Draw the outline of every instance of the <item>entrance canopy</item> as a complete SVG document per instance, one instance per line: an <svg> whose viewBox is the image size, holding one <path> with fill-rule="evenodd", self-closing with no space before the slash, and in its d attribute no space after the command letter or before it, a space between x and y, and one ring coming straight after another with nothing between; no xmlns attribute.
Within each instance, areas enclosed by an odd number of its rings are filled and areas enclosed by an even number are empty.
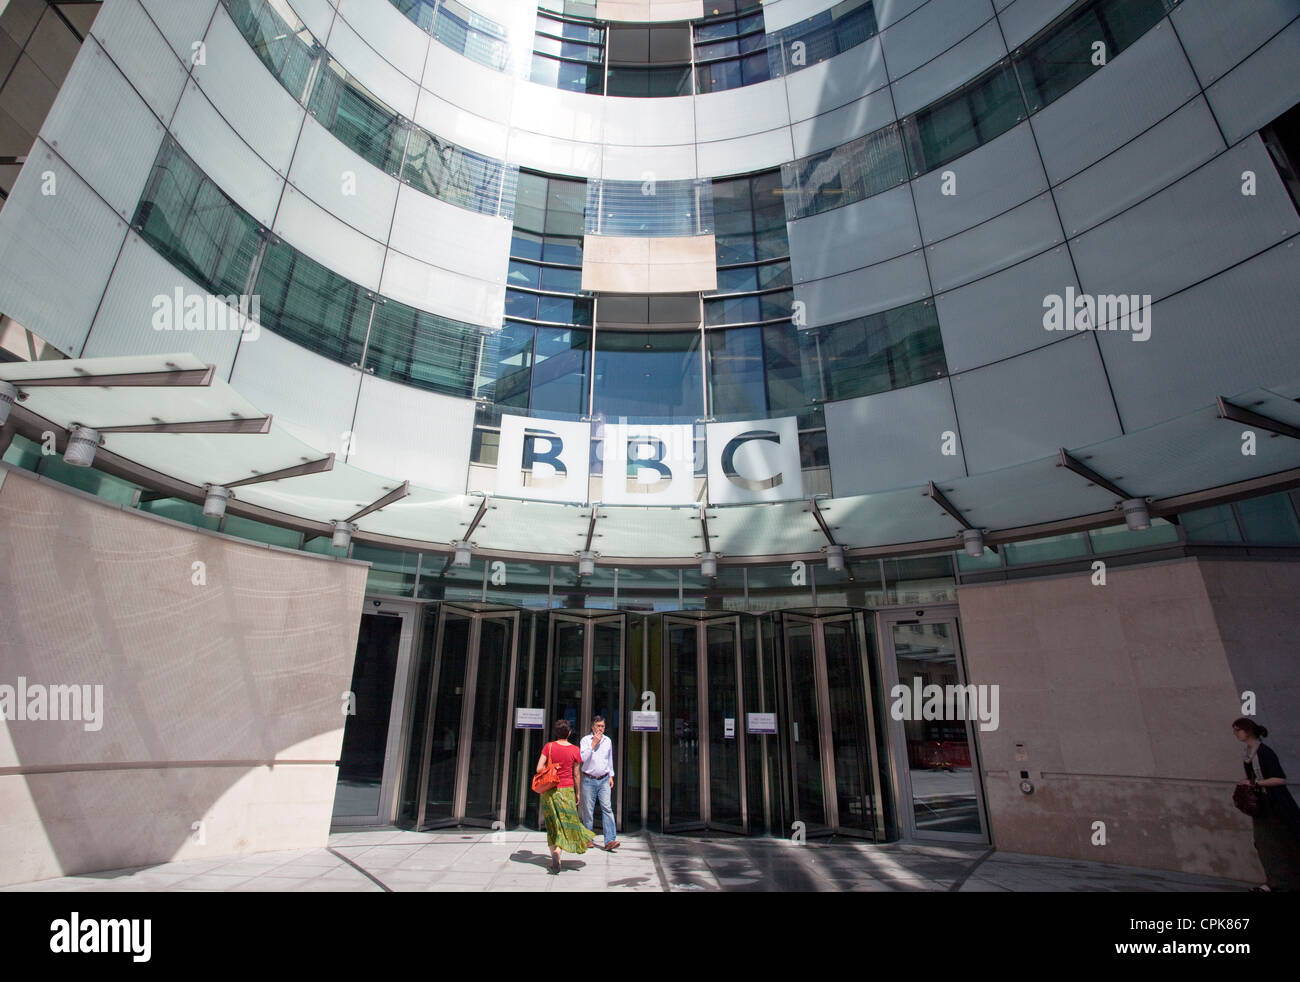
<svg viewBox="0 0 1300 982"><path fill-rule="evenodd" d="M580 550L621 565L695 565L703 552L718 553L724 564L820 559L830 544L844 547L850 559L958 549L964 529L980 529L988 545L1118 523L1122 499L1148 499L1150 514L1159 516L1300 482L1300 384L1207 399L1204 408L1159 425L1002 470L878 493L746 505L658 507L554 503L433 490L408 483L402 475L371 474L290 435L190 353L4 364L0 376L19 392L6 430L40 441L50 431L61 449L74 425L95 429L101 437L94 465L165 495L202 502L206 484L233 489L230 512L327 536L336 522L354 522L357 540L430 551L468 539L478 556L569 563ZM394 420L394 425L437 425L431 421ZM1252 453L1243 452L1246 431L1254 433Z"/></svg>

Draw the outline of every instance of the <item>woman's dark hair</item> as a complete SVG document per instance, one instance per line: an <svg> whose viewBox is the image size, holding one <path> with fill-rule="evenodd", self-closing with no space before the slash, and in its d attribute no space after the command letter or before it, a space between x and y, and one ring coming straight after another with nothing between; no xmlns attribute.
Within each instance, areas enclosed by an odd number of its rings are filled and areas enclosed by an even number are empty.
<svg viewBox="0 0 1300 982"><path fill-rule="evenodd" d="M570 725L566 719L561 718L554 723L554 738L558 740L567 739L571 731Z"/></svg>
<svg viewBox="0 0 1300 982"><path fill-rule="evenodd" d="M1262 739L1267 737L1268 733L1267 728L1259 725L1249 718L1242 717L1235 720L1232 725L1234 730L1241 730L1246 732L1255 739Z"/></svg>

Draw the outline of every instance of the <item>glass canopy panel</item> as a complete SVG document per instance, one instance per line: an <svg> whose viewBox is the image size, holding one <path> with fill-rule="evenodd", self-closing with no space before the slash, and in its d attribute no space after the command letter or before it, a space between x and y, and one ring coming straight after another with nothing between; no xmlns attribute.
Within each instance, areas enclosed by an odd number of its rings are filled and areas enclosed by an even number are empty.
<svg viewBox="0 0 1300 982"><path fill-rule="evenodd" d="M382 477L337 462L332 471L236 489L237 498L252 504L316 521L328 522L344 520L385 496L401 485L401 481Z"/></svg>
<svg viewBox="0 0 1300 982"><path fill-rule="evenodd" d="M430 541L449 544L461 540L477 512L482 499L468 495L450 494L412 486L407 497L363 518L357 523L360 530L367 533L404 538L419 541Z"/></svg>
<svg viewBox="0 0 1300 982"><path fill-rule="evenodd" d="M819 507L838 542L851 548L865 548L957 537L962 527L919 488L909 489L819 501Z"/></svg>
<svg viewBox="0 0 1300 982"><path fill-rule="evenodd" d="M615 562L619 557L680 558L690 559L703 550L699 509L691 506L677 507L603 506L599 509L593 548L600 552L603 561Z"/></svg>
<svg viewBox="0 0 1300 982"><path fill-rule="evenodd" d="M1300 467L1300 440L1273 438L1265 430L1218 417L1217 407L1206 407L1186 416L1071 452L1078 459L1134 496L1163 498L1226 485ZM1267 417L1300 427L1300 405L1262 389L1227 399L1230 403ZM1255 430L1255 455L1243 454L1243 432Z"/></svg>
<svg viewBox="0 0 1300 982"><path fill-rule="evenodd" d="M34 386L22 390L28 394L21 406L66 429L73 423L94 427L236 419L259 419L266 415L223 381L215 378L209 386L186 386L120 385L109 388L101 386ZM21 387L24 379L87 377L177 371L204 371L206 364L189 353L171 355L17 363L5 365L0 376Z"/></svg>
<svg viewBox="0 0 1300 982"><path fill-rule="evenodd" d="M965 516L972 526L983 529L1000 529L1020 527L1102 512L1112 509L1116 501L1115 496L1063 467L1058 466L1056 456L969 477L936 483L950 502Z"/></svg>
<svg viewBox="0 0 1300 982"><path fill-rule="evenodd" d="M826 539L810 512L810 506L805 500L763 504L708 508L708 519L711 550L729 556L778 556L816 552L826 545Z"/></svg>
<svg viewBox="0 0 1300 982"><path fill-rule="evenodd" d="M585 547L591 508L587 506L494 497L490 499L488 511L471 537L474 547L486 550L556 556L574 556ZM592 550L599 550L599 546L593 543Z"/></svg>
<svg viewBox="0 0 1300 982"><path fill-rule="evenodd" d="M328 457L327 452L317 450L274 426L265 434L104 434L104 447L108 451L169 476L199 486L208 483L224 485ZM246 488L235 489L236 500L247 500ZM303 478L293 478L276 484L287 485Z"/></svg>

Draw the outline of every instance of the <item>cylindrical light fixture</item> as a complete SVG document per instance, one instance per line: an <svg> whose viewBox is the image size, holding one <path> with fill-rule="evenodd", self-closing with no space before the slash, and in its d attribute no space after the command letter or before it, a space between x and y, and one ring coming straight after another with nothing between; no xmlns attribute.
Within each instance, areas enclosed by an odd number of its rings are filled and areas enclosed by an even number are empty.
<svg viewBox="0 0 1300 982"><path fill-rule="evenodd" d="M1131 531L1143 531L1151 528L1151 519L1146 501L1142 498L1134 498L1122 501L1121 506L1127 527Z"/></svg>
<svg viewBox="0 0 1300 982"><path fill-rule="evenodd" d="M0 425L3 425L7 420L10 414L11 409L17 397L17 388L10 382L4 380L0 380Z"/></svg>
<svg viewBox="0 0 1300 982"><path fill-rule="evenodd" d="M457 567L470 567L472 550L470 544L465 541L458 541L454 543L454 552L453 565Z"/></svg>
<svg viewBox="0 0 1300 982"><path fill-rule="evenodd" d="M67 445L63 457L65 463L72 466L83 467L90 467L93 463L100 440L100 435L97 430L77 424L72 427Z"/></svg>
<svg viewBox="0 0 1300 982"><path fill-rule="evenodd" d="M707 577L716 577L718 568L718 554L714 552L708 552L700 554L700 565L701 575Z"/></svg>
<svg viewBox="0 0 1300 982"><path fill-rule="evenodd" d="M828 570L836 572L845 570L845 563L844 546L831 544L826 547L826 555Z"/></svg>
<svg viewBox="0 0 1300 982"><path fill-rule="evenodd" d="M332 537L332 546L336 548L345 549L349 548L352 533L356 527L351 523L346 521L336 521L334 524L334 529Z"/></svg>
<svg viewBox="0 0 1300 982"><path fill-rule="evenodd" d="M982 531L978 529L967 529L962 532L965 554L973 558L978 558L982 557L984 550L984 539Z"/></svg>
<svg viewBox="0 0 1300 982"><path fill-rule="evenodd" d="M581 551L578 553L579 565L579 575L584 576L593 575L595 570L595 553L592 551Z"/></svg>
<svg viewBox="0 0 1300 982"><path fill-rule="evenodd" d="M220 518L225 514L228 499L233 495L228 488L215 485L205 485L205 500L203 510L205 516Z"/></svg>

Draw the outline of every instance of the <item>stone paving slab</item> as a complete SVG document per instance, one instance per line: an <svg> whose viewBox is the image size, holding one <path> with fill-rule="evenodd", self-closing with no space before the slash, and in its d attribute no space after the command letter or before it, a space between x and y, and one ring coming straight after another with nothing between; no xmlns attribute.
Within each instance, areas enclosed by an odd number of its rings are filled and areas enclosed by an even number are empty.
<svg viewBox="0 0 1300 982"><path fill-rule="evenodd" d="M580 856L565 855L560 874L551 875L544 832L448 830L421 833L392 829L333 832L328 848L260 853L78 875L0 888L0 892L115 892L119 891L212 892L683 892L892 892L909 891L1008 892L1241 892L1253 884L1190 874L995 851L982 846L818 840L799 844L783 839L708 835L698 836L631 835L612 854L599 848Z"/></svg>

